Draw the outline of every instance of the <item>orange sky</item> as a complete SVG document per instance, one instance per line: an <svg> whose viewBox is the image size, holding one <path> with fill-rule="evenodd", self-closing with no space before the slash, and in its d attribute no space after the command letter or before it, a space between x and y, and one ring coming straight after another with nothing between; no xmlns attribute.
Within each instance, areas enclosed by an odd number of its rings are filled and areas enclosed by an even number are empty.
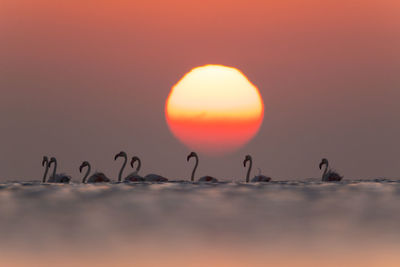
<svg viewBox="0 0 400 267"><path fill-rule="evenodd" d="M0 128L2 132L0 166L2 179L25 177L33 179L40 175L42 167L38 164L43 154L54 154L60 158L62 170L78 176L77 167L83 159L109 170L111 178L119 169L111 159L114 153L124 149L144 157L144 172L156 171L181 178L188 176L189 170L180 167L188 151L169 132L164 116L164 104L171 87L185 73L195 66L213 63L237 67L259 88L268 111L259 134L251 143L238 152L213 162L212 158L203 158L201 172L226 177L240 178L243 170L240 163L244 154L252 153L269 175L278 178L314 177L321 175L315 165L321 157L328 157L337 169L349 177L395 176L398 172L399 158L400 109L398 104L400 81L400 4L398 0L272 1L196 1L54 1L2 0L0 5ZM20 161L21 154L28 160ZM292 167L286 168L290 160Z"/></svg>

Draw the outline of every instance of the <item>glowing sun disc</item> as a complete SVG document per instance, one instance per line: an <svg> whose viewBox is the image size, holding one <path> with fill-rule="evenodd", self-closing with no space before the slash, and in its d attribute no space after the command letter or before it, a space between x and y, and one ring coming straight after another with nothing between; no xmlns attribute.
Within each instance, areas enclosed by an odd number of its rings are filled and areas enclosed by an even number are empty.
<svg viewBox="0 0 400 267"><path fill-rule="evenodd" d="M241 71L235 68L221 65L206 65L200 67L196 67L186 74L173 86L167 100L165 109L167 124L175 137L191 149L208 154L224 154L240 148L255 136L261 126L264 114L264 105L257 87L252 84Z"/></svg>

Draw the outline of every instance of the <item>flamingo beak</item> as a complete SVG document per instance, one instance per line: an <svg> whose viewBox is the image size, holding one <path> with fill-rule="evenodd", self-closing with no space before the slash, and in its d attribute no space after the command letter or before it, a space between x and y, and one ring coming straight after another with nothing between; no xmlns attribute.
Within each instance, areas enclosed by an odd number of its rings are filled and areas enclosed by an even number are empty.
<svg viewBox="0 0 400 267"><path fill-rule="evenodd" d="M324 163L325 162L321 162L319 165L319 169L321 169Z"/></svg>
<svg viewBox="0 0 400 267"><path fill-rule="evenodd" d="M192 155L188 155L187 157L187 161L189 161Z"/></svg>
<svg viewBox="0 0 400 267"><path fill-rule="evenodd" d="M84 166L82 164L79 169L80 173L81 173Z"/></svg>

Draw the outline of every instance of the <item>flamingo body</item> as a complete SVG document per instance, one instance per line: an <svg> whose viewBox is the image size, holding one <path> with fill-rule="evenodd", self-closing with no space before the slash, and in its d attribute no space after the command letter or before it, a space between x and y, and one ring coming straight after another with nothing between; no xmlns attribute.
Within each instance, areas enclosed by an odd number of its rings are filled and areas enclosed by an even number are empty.
<svg viewBox="0 0 400 267"><path fill-rule="evenodd" d="M105 174L100 172L96 172L88 178L87 183L106 183L110 182L110 180L109 178L105 176Z"/></svg>
<svg viewBox="0 0 400 267"><path fill-rule="evenodd" d="M65 174L56 174L55 176L51 176L47 181L49 183L69 183L71 179L71 177Z"/></svg>
<svg viewBox="0 0 400 267"><path fill-rule="evenodd" d="M323 176L322 180L325 181L341 181L343 178L343 176L339 175L337 172L330 170Z"/></svg>
<svg viewBox="0 0 400 267"><path fill-rule="evenodd" d="M146 180L141 176L136 173L138 172L135 172L127 176L124 180L126 182L142 182Z"/></svg>
<svg viewBox="0 0 400 267"><path fill-rule="evenodd" d="M206 182L217 183L218 181L219 180L215 178L210 176L204 176L202 177L197 181L202 182Z"/></svg>
<svg viewBox="0 0 400 267"><path fill-rule="evenodd" d="M258 175L254 177L251 180L251 182L267 182L271 181L271 178L263 175Z"/></svg>
<svg viewBox="0 0 400 267"><path fill-rule="evenodd" d="M146 181L151 182L168 182L168 179L162 176L155 174L149 174L144 177L145 182Z"/></svg>

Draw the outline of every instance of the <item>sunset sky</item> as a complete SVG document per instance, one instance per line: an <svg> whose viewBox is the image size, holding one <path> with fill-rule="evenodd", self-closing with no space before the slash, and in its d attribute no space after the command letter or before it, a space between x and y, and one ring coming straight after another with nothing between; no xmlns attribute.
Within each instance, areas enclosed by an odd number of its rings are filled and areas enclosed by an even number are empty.
<svg viewBox="0 0 400 267"><path fill-rule="evenodd" d="M113 160L115 154L122 150L142 158L143 174L153 172L175 179L189 179L192 166L185 161L190 150L174 137L167 124L164 112L166 100L173 85L194 67L210 64L220 64L240 69L260 91L265 109L263 123L257 135L245 146L233 153L217 157L200 154L199 176L208 174L224 180L244 179L245 173L242 163L246 154L253 155L254 165L276 180L320 177L318 163L322 157L328 158L332 166L347 178L400 177L400 2L396 0L245 0L241 1L227 0L145 0L141 1L69 0L0 0L0 181L15 179L27 180L40 179L42 175L42 155L57 156L59 163L58 170L72 175L75 182L81 178L78 169L83 160L90 161L94 169L101 170L115 180L121 163Z"/></svg>

